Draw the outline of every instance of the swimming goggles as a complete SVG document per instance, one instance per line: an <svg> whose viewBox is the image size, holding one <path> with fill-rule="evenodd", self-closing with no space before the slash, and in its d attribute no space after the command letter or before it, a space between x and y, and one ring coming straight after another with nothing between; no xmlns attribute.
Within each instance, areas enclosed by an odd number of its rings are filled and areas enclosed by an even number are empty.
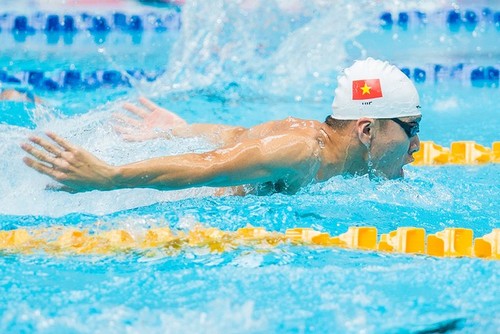
<svg viewBox="0 0 500 334"><path fill-rule="evenodd" d="M401 121L400 119L396 118L391 118L390 120L394 121L396 123L401 126L401 127L405 132L409 138L416 136L419 131L419 123L415 122L408 123L408 122Z"/></svg>

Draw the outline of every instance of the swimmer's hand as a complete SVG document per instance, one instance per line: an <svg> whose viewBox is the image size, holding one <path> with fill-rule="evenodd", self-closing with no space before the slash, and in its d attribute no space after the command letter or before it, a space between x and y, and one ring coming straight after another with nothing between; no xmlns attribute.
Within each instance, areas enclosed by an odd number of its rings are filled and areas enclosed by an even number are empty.
<svg viewBox="0 0 500 334"><path fill-rule="evenodd" d="M114 189L114 183L115 167L112 166L99 159L84 149L72 144L53 133L48 132L47 136L54 142L35 136L29 138L31 143L23 143L21 146L30 156L23 158L25 164L39 172L48 176L63 185L56 190L71 192L78 192L94 190L109 190Z"/></svg>
<svg viewBox="0 0 500 334"><path fill-rule="evenodd" d="M145 109L129 103L125 103L122 107L134 117L132 117L118 113L114 114L114 117L117 122L114 126L115 131L126 141L143 141L163 137L169 137L164 134L174 128L181 127L187 125L186 121L174 113L166 109L160 107L147 98L141 97L139 100Z"/></svg>

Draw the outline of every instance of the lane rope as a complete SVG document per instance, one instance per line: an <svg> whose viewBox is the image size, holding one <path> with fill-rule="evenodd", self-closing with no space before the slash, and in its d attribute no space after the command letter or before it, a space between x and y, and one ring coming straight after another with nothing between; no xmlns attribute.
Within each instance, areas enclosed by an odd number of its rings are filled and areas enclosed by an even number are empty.
<svg viewBox="0 0 500 334"><path fill-rule="evenodd" d="M349 227L347 232L334 236L309 228L289 228L284 233L268 231L261 227L248 226L234 231L225 231L199 224L186 231L175 231L167 227L153 228L133 233L120 229L98 232L61 226L29 230L25 229L0 230L0 254L30 254L42 252L49 254L86 254L103 255L127 252L149 252L152 256L157 250L166 256L174 256L184 250L201 248L216 253L226 252L244 247L264 251L280 245L295 245L315 247L330 247L350 249L425 255L439 257L472 257L496 260L500 259L500 229L495 229L479 238L474 238L472 229L462 228L446 228L442 231L427 235L423 228L413 227L401 227L394 231L378 236L376 227Z"/></svg>
<svg viewBox="0 0 500 334"><path fill-rule="evenodd" d="M473 141L460 141L452 142L450 148L444 147L436 144L432 141L421 141L419 151L413 154L415 160L412 164L417 166L440 165L450 164L461 165L478 165L492 163L500 163L500 141L493 142L491 148L480 145Z"/></svg>
<svg viewBox="0 0 500 334"><path fill-rule="evenodd" d="M115 69L100 69L92 71L84 71L75 69L69 70L54 70L50 71L32 70L21 70L13 72L0 69L0 84L14 84L30 86L37 90L46 91L77 89L93 89L105 87L130 87L130 79L154 81L164 73L165 69L148 70L135 68L124 71L119 71ZM457 81L474 87L489 88L498 88L500 84L500 66L478 66L459 64L450 66L440 65L428 65L411 68L407 67L400 67L403 72L417 84L438 84L448 81Z"/></svg>
<svg viewBox="0 0 500 334"><path fill-rule="evenodd" d="M0 84L13 85L28 86L35 90L46 91L71 90L75 89L90 90L102 88L131 87L131 80L144 81L150 82L154 81L164 73L164 70L152 70L132 69L121 72L117 70L110 69L106 70L86 71L73 70L59 71L41 71L37 70L23 71L11 73L0 69Z"/></svg>
<svg viewBox="0 0 500 334"><path fill-rule="evenodd" d="M181 7L173 6L160 12L136 13L129 13L120 11L104 13L91 13L87 12L68 14L37 12L31 15L6 12L0 14L0 31L31 34L36 32L53 33L74 33L80 31L102 32L117 31L124 31L141 32L145 30L150 30L160 32L168 30L179 30L181 26L180 17ZM429 25L444 24L451 33L459 32L462 28L468 32L473 32L479 27L491 26L500 31L500 11L495 11L486 7L481 9L442 9L435 12L409 11L392 12L388 11L382 12L378 17L379 26L385 30L397 29L402 30L422 28Z"/></svg>
<svg viewBox="0 0 500 334"><path fill-rule="evenodd" d="M381 13L379 17L380 21L380 28L387 30L391 30L397 28L401 30L407 30L410 28L422 28L430 24L441 24L445 23L449 31L453 33L459 32L462 28L468 32L473 32L479 27L492 26L500 31L500 11L495 11L486 7L482 9L467 9L459 10L457 9L441 10L431 13L427 13L420 11L410 11L392 12L388 11Z"/></svg>
<svg viewBox="0 0 500 334"><path fill-rule="evenodd" d="M5 12L0 14L0 32L9 32L15 35L30 35L41 32L48 34L73 34L87 31L94 34L113 32L118 32L141 33L145 31L163 32L168 31L178 31L181 27L181 16L180 9L176 8L171 8L161 12L155 12L132 14L124 12L114 12L98 14L93 14L86 12L71 14L65 14L37 12L31 15L19 14Z"/></svg>

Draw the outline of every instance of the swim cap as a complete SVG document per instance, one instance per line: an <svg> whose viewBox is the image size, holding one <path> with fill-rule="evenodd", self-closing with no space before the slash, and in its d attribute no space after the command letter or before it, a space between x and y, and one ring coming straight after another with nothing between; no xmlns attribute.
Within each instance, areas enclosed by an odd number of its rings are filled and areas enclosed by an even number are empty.
<svg viewBox="0 0 500 334"><path fill-rule="evenodd" d="M338 80L338 86L335 90L335 95L332 107L332 117L336 119L345 120L356 120L362 117L379 118L395 118L421 115L419 98L418 93L414 85L408 77L396 67L384 61L376 60L372 58L365 59L367 60L357 61L350 67L345 69L343 73Z"/></svg>

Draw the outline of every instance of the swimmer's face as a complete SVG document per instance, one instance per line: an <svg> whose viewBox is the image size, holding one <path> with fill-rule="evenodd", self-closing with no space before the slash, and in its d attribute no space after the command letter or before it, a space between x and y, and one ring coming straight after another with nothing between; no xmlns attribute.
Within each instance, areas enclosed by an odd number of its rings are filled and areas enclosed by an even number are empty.
<svg viewBox="0 0 500 334"><path fill-rule="evenodd" d="M416 134L422 116L410 117L399 118L395 121L393 120L378 120L377 132L372 141L370 154L373 165L372 167L376 176L381 176L390 179L400 178L404 176L403 170L403 166L414 161L413 154L419 150L420 142L418 134Z"/></svg>

